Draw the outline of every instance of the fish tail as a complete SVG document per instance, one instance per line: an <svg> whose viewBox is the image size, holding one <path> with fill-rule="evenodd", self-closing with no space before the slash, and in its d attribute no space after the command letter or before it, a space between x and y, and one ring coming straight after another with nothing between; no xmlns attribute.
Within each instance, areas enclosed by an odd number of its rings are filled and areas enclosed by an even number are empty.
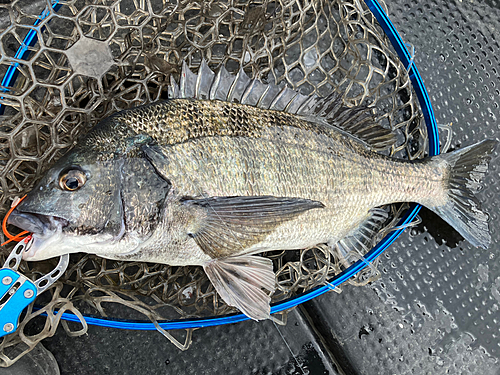
<svg viewBox="0 0 500 375"><path fill-rule="evenodd" d="M485 140L481 142L447 154L439 155L435 157L445 161L448 166L448 171L445 183L446 193L445 204L433 207L428 207L457 230L462 236L474 246L487 248L491 240L488 225L489 215L481 210L479 201L474 194L482 188L481 181L487 172L492 153L498 142L494 140Z"/></svg>

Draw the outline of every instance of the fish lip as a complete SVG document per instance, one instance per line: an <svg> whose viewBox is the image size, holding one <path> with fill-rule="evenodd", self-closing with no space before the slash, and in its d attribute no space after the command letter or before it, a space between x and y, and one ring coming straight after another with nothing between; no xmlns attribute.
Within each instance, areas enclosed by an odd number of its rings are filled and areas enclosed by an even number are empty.
<svg viewBox="0 0 500 375"><path fill-rule="evenodd" d="M69 226L69 220L51 215L44 214L19 210L16 208L7 219L7 223L14 225L22 229L33 233L33 241L29 247L25 249L22 256L24 260L30 261L34 260L39 252L51 244L54 245L60 238L64 227Z"/></svg>
<svg viewBox="0 0 500 375"><path fill-rule="evenodd" d="M53 233L69 225L68 220L56 216L24 211L22 211L15 209L7 219L7 223L15 226L23 230L25 230L44 237Z"/></svg>

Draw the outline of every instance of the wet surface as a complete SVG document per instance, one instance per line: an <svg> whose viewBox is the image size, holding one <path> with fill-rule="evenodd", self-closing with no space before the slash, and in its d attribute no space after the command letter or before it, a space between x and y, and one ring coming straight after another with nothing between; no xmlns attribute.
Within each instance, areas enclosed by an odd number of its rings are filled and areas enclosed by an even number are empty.
<svg viewBox="0 0 500 375"><path fill-rule="evenodd" d="M336 368L322 343L309 327L302 314L295 310L289 314L287 326L278 326L270 321L257 322L249 321L240 323L197 330L193 335L193 345L186 351L180 351L156 331L127 331L90 326L88 334L82 337L71 338L60 332L54 337L46 340L46 346L54 353L58 361L62 374L86 375L103 374L281 374L338 374ZM185 332L171 332L177 337L183 336Z"/></svg>
<svg viewBox="0 0 500 375"><path fill-rule="evenodd" d="M53 355L42 344L38 344L34 349L20 360L10 367L6 368L0 368L0 375L60 375L59 365Z"/></svg>
<svg viewBox="0 0 500 375"><path fill-rule="evenodd" d="M498 260L500 255L498 213L499 202L498 173L499 158L497 150L491 164L491 171L486 179L485 188L478 196L491 217L492 245L486 250L474 248L437 216L424 209L420 215L423 221L418 227L406 231L381 257L381 278L366 288L345 287L342 295L325 295L306 305L306 310L315 317L314 321L321 332L333 331L351 373L427 373L500 374L500 301L499 297L500 269ZM499 52L497 32L499 24L498 10L483 3L424 1L420 2L397 1L388 3L391 18L405 40L415 46L416 53L415 60L430 95L439 124L453 123L454 135L451 148L463 147L488 137L498 139L498 121L500 113L498 104Z"/></svg>

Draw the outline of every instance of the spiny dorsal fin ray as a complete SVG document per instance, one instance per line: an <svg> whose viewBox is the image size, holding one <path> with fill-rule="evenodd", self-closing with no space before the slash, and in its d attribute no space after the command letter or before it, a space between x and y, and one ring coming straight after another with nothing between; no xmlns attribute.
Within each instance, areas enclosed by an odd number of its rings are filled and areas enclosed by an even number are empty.
<svg viewBox="0 0 500 375"><path fill-rule="evenodd" d="M396 136L392 131L383 127L376 123L372 108L365 106L351 108L344 105L342 95L335 92L321 98L314 94L310 96L305 96L283 85L265 84L255 79L251 80L242 68L235 76L230 73L222 65L216 74L211 70L204 59L200 66L199 73L195 74L188 68L187 64L183 62L179 85L172 79L168 89L169 98L180 98L213 99L249 105L264 109L277 110L299 115L305 118L313 117L343 130L366 144L375 151L382 151L395 144Z"/></svg>
<svg viewBox="0 0 500 375"><path fill-rule="evenodd" d="M251 83L247 87L245 91L242 96L242 103L253 106L257 107L259 102L259 101L269 88L269 86L254 78Z"/></svg>
<svg viewBox="0 0 500 375"><path fill-rule="evenodd" d="M209 99L210 95L210 91L213 84L215 78L215 74L209 67L205 60L203 60L199 71L197 80L196 85L195 94L197 99Z"/></svg>
<svg viewBox="0 0 500 375"><path fill-rule="evenodd" d="M292 102L292 101L299 93L291 89L286 86L284 86L281 90L276 96L272 102L269 108L273 110L286 111L287 106Z"/></svg>
<svg viewBox="0 0 500 375"><path fill-rule="evenodd" d="M173 77L174 76L170 76L170 84L168 87L168 97L171 98L180 98L179 87Z"/></svg>
<svg viewBox="0 0 500 375"><path fill-rule="evenodd" d="M243 94L244 94L246 89L251 82L251 80L241 68L237 74L230 89L227 99L227 101L232 102L241 103L241 99Z"/></svg>
<svg viewBox="0 0 500 375"><path fill-rule="evenodd" d="M210 91L210 99L227 100L229 92L235 77L226 70L224 66L222 66L217 73L212 87Z"/></svg>
<svg viewBox="0 0 500 375"><path fill-rule="evenodd" d="M179 97L188 98L195 98L195 92L197 79L197 75L192 72L188 67L186 62L184 61L182 66L180 83L179 84Z"/></svg>

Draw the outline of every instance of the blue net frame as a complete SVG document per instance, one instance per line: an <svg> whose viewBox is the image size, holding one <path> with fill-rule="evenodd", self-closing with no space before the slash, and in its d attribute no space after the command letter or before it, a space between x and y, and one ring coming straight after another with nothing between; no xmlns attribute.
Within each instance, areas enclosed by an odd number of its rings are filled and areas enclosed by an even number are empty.
<svg viewBox="0 0 500 375"><path fill-rule="evenodd" d="M431 102L423 81L410 53L394 25L377 0L363 0L377 20L392 44L395 50L408 73L411 82L419 101L429 136L429 157L440 153L438 128ZM400 229L394 230L384 238L360 260L330 280L328 285L317 287L271 306L271 313L278 313L310 300L344 283L366 267L376 259L398 238L408 225L414 220L421 208L419 204L412 204L397 225ZM227 316L165 321L158 322L159 326L166 330L199 328L234 323L250 319L243 314L232 314ZM88 315L83 315L88 324L113 328L139 330L156 330L154 323L144 321L126 320L106 318ZM29 54L29 48L37 44L37 33L33 28L26 36L14 57L22 60L27 58ZM18 69L19 63L14 63L7 71L2 80L1 91L8 92L8 87L12 87L18 75ZM70 313L63 313L62 319L79 323L80 318ZM33 25L37 26L49 15L50 11L46 9ZM61 5L58 1L52 1L52 9L57 12ZM4 107L0 105L0 115L4 113Z"/></svg>

